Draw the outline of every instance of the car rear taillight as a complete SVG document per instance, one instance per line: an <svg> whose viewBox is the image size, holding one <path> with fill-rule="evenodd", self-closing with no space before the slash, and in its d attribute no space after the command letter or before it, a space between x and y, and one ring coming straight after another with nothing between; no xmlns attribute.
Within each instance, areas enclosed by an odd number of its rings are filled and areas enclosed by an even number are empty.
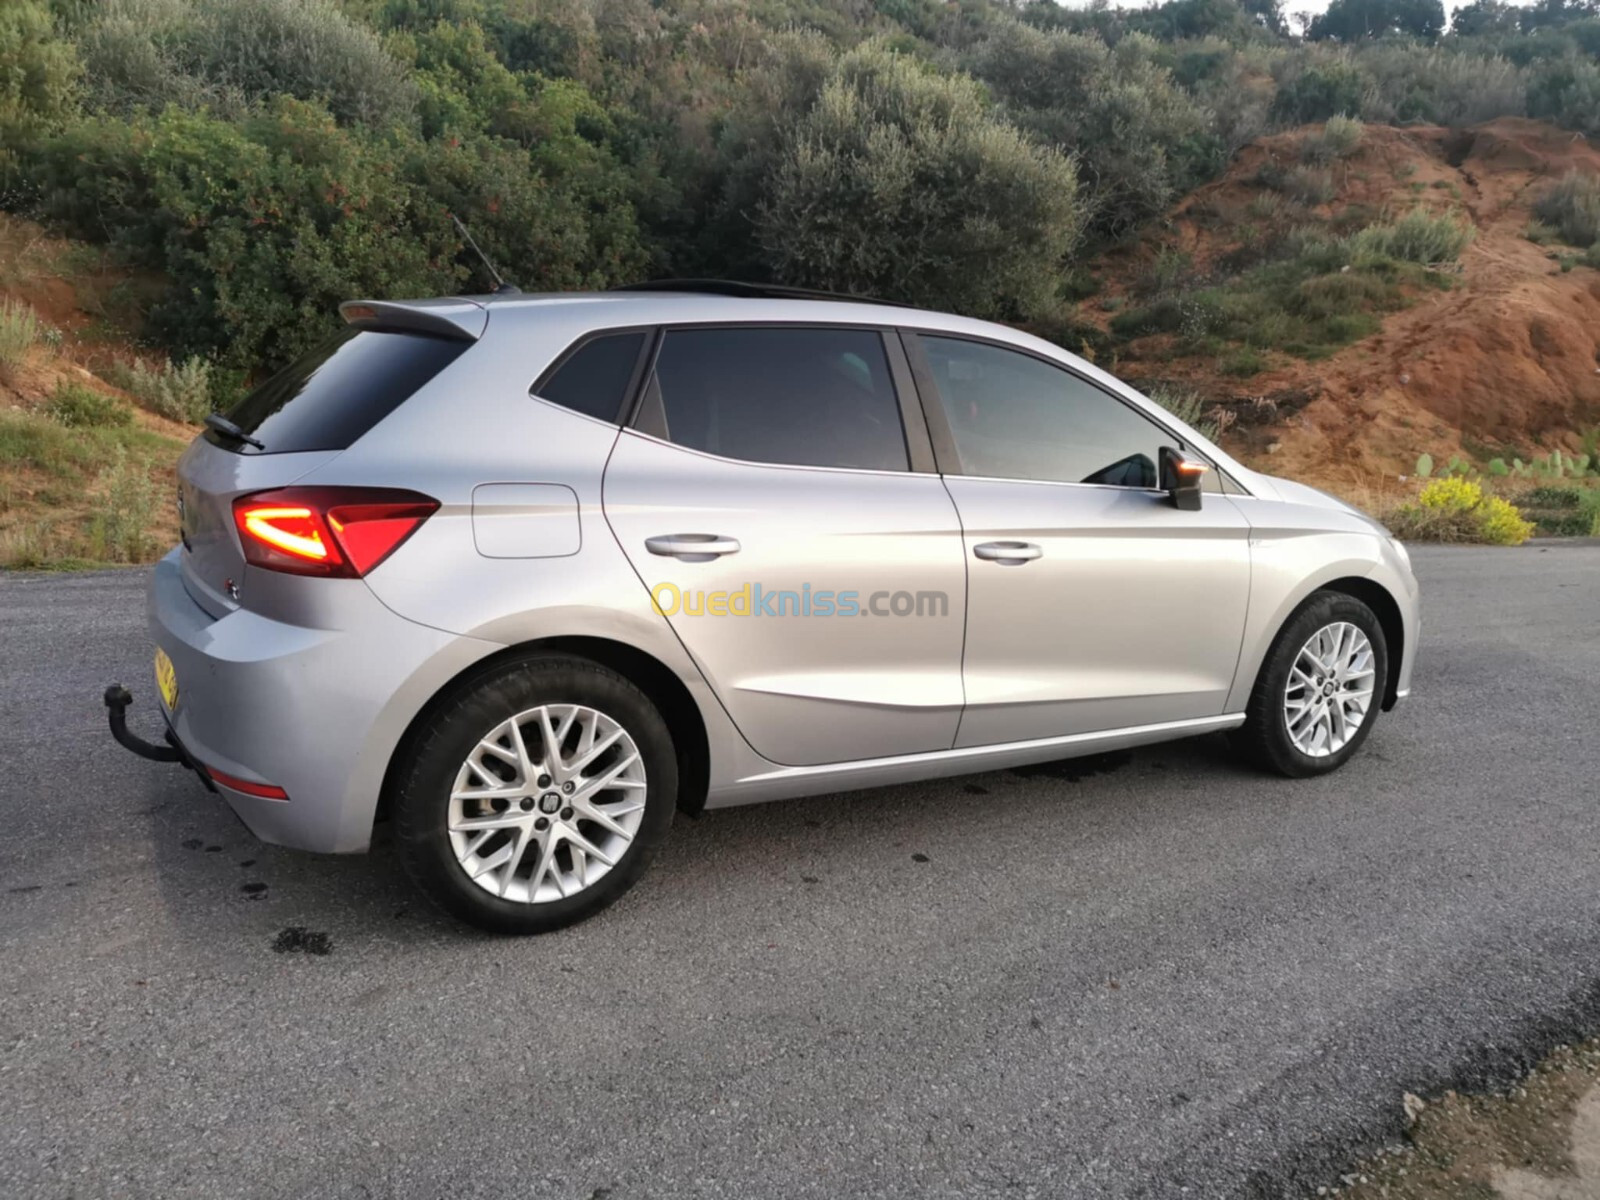
<svg viewBox="0 0 1600 1200"><path fill-rule="evenodd" d="M358 578L368 573L398 548L439 506L438 501L417 493L394 489L327 487L292 487L238 497L232 507L246 561L252 565L287 573L327 577Z"/></svg>

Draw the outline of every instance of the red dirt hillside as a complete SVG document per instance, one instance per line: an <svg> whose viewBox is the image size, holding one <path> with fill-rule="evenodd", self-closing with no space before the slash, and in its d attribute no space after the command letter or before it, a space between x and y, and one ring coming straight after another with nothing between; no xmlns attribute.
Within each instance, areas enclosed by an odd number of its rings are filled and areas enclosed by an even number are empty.
<svg viewBox="0 0 1600 1200"><path fill-rule="evenodd" d="M1543 191L1571 169L1600 176L1600 153L1579 136L1538 122L1507 117L1471 129L1366 127L1357 151L1331 166L1335 197L1307 214L1314 221L1393 218L1417 207L1464 214L1477 228L1452 289L1416 291L1404 310L1386 315L1381 331L1316 362L1274 356L1267 369L1243 381L1220 374L1215 358L1151 359L1136 349L1118 369L1133 379L1182 379L1237 413L1230 444L1248 460L1271 472L1336 485L1410 473L1420 452L1530 454L1542 448L1578 449L1580 432L1600 422L1600 272L1580 266L1564 274L1555 252L1526 238L1532 204ZM1240 150L1225 177L1193 192L1172 212L1169 233L1104 263L1109 280L1132 281L1162 244L1187 253L1200 274L1237 245L1249 205L1266 190L1257 178L1264 166L1296 164L1305 129L1260 140Z"/></svg>

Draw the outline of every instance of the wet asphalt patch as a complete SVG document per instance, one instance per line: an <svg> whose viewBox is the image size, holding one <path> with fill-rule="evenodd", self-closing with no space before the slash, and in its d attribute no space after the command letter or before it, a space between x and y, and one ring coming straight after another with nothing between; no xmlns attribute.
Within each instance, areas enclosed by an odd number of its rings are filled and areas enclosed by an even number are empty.
<svg viewBox="0 0 1600 1200"><path fill-rule="evenodd" d="M1109 773L1129 765L1132 761L1132 751L1115 751L1100 754L1028 765L1012 768L1008 773L1024 778L1044 778L1069 782L1077 782L1092 776Z"/></svg>
<svg viewBox="0 0 1600 1200"><path fill-rule="evenodd" d="M332 942L329 934L321 931L314 931L302 926L290 926L280 931L272 943L272 949L277 953L303 953L316 956L326 956L332 952Z"/></svg>

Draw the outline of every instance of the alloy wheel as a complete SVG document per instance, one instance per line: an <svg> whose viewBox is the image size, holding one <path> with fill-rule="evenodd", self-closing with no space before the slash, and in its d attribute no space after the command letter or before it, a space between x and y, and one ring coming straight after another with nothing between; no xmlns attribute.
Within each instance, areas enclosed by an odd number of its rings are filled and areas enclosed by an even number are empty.
<svg viewBox="0 0 1600 1200"><path fill-rule="evenodd" d="M1372 702L1376 675L1374 650L1368 637L1357 625L1342 621L1332 623L1314 632L1299 651L1291 667L1283 699L1283 715L1291 740L1301 752L1316 759L1335 754L1350 742L1365 721Z"/></svg>
<svg viewBox="0 0 1600 1200"><path fill-rule="evenodd" d="M574 896L597 882L619 862L638 833L646 805L646 775L639 749L622 724L598 710L578 705L545 705L519 713L496 726L481 738L458 770L449 801L448 832L459 865L477 885L495 896L519 903L546 903Z"/></svg>

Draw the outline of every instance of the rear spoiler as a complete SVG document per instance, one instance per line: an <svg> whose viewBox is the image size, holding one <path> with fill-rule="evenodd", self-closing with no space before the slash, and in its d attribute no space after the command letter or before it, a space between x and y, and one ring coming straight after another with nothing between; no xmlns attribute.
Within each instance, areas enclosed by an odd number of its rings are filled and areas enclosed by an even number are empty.
<svg viewBox="0 0 1600 1200"><path fill-rule="evenodd" d="M348 301L340 305L340 312L347 323L358 328L379 331L404 331L424 333L458 340L475 341L480 338L487 324L488 312L482 304L462 298L449 298L399 302L368 300Z"/></svg>

